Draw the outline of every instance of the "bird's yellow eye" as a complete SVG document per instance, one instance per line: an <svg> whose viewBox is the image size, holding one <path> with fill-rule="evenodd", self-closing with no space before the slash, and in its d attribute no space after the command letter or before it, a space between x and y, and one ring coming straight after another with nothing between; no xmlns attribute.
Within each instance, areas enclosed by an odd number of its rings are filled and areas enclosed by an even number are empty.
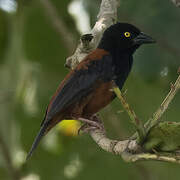
<svg viewBox="0 0 180 180"><path fill-rule="evenodd" d="M131 35L131 33L129 32L125 32L124 35L126 37L130 37Z"/></svg>

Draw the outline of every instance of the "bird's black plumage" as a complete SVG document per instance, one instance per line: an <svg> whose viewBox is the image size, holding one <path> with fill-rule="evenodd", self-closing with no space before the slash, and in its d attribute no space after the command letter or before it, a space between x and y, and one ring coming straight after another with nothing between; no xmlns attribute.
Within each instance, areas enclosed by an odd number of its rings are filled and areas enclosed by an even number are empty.
<svg viewBox="0 0 180 180"><path fill-rule="evenodd" d="M51 100L46 111L45 117L41 125L41 128L36 138L28 155L29 158L32 153L37 146L42 137L53 127L59 122L64 119L84 117L85 118L90 118L93 114L97 112L108 104L115 98L115 94L110 90L112 87L112 81L113 79L120 89L122 88L124 83L127 78L132 66L133 60L133 54L135 51L141 44L154 42L151 37L148 36L141 32L139 29L132 25L127 23L118 23L109 27L104 33L97 48L93 51L73 70L69 72L69 73L62 82L54 95Z"/></svg>

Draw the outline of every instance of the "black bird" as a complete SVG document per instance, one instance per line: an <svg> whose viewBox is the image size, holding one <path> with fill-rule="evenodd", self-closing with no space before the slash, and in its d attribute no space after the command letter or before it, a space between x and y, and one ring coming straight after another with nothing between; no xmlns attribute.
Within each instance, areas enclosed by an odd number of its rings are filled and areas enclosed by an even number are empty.
<svg viewBox="0 0 180 180"><path fill-rule="evenodd" d="M118 23L113 25L106 29L103 35L97 48L85 57L83 61L73 70L69 72L59 86L51 100L47 108L46 113L39 132L35 139L27 158L29 158L43 136L53 127L62 120L67 119L78 119L83 118L90 122L93 120L93 115L96 113L112 101L116 96L111 90L114 82L121 89L124 83L127 78L132 66L133 60L133 54L140 45L148 43L154 43L155 41L149 36L140 31L137 27L127 23Z"/></svg>

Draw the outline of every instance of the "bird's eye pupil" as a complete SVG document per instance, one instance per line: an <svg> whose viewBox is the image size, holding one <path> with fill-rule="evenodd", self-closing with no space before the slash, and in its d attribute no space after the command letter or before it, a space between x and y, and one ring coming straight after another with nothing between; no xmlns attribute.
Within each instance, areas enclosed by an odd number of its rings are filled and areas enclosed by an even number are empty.
<svg viewBox="0 0 180 180"><path fill-rule="evenodd" d="M129 32L125 32L124 35L126 37L130 37L131 35L131 33Z"/></svg>

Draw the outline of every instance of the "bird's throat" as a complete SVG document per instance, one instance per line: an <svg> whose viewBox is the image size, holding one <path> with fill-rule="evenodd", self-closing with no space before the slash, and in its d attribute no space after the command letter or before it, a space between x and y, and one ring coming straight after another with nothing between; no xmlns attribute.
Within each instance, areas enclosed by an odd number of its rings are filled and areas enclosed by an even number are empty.
<svg viewBox="0 0 180 180"><path fill-rule="evenodd" d="M124 53L123 53L119 51L117 51L113 58L115 67L115 73L116 79L115 81L119 88L122 89L123 86L131 70L133 62L133 58L132 54Z"/></svg>

